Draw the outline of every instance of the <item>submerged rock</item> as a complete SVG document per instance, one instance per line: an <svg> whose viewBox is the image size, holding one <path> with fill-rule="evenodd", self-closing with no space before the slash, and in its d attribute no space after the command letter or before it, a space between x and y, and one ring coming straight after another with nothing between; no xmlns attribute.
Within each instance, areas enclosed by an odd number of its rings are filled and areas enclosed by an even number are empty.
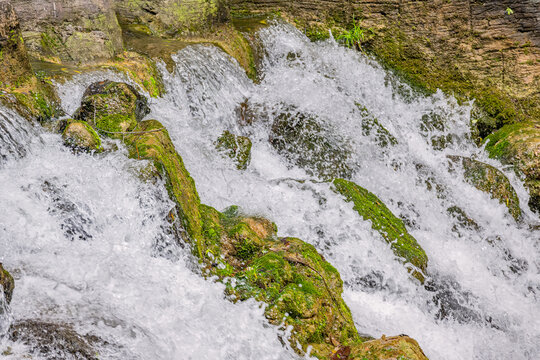
<svg viewBox="0 0 540 360"><path fill-rule="evenodd" d="M87 151L101 151L101 139L94 129L85 121L81 121L69 120L67 125L62 134L65 145L69 146L76 150Z"/></svg>
<svg viewBox="0 0 540 360"><path fill-rule="evenodd" d="M420 246L414 237L409 234L402 220L398 218L385 206L383 202L372 193L350 181L339 179L333 181L336 191L345 197L347 201L354 203L354 208L364 220L370 220L373 229L377 230L390 245L395 254L416 267L417 269L410 269L413 276L423 283L424 277L423 273L427 268L428 258L424 251Z"/></svg>
<svg viewBox="0 0 540 360"><path fill-rule="evenodd" d="M466 157L456 156L447 156L451 163L450 165L459 165L463 167L464 171L464 176L466 181L480 190L490 194L493 199L497 199L502 204L506 205L516 221L521 220L521 210L519 206L519 199L514 189L506 176L502 172L490 165Z"/></svg>
<svg viewBox="0 0 540 360"><path fill-rule="evenodd" d="M4 294L4 297L8 304L11 302L13 292L14 288L14 280L10 273L6 270L4 269L2 264L0 262L0 287L2 287L2 290Z"/></svg>
<svg viewBox="0 0 540 360"><path fill-rule="evenodd" d="M118 132L124 132L134 129L139 121L150 112L146 98L130 85L123 83L108 81L109 80L91 84L83 95L81 106L77 111L74 117L79 120L82 120L94 125L98 131L102 132L111 137L120 137Z"/></svg>
<svg viewBox="0 0 540 360"><path fill-rule="evenodd" d="M294 164L305 169L309 174L328 180L338 177L343 178L350 178L353 172L351 165L351 152L348 147L345 139L326 128L319 118L313 115L302 112L292 108L278 114L273 122L269 141L276 150Z"/></svg>
<svg viewBox="0 0 540 360"><path fill-rule="evenodd" d="M27 346L30 354L52 360L65 360L69 359L78 360L98 360L100 357L94 346L99 343L104 344L103 340L91 335L80 335L70 326L66 324L59 324L44 322L37 320L24 320L13 324L9 331L9 338L13 341L21 342Z"/></svg>
<svg viewBox="0 0 540 360"><path fill-rule="evenodd" d="M528 188L530 195L528 206L535 212L540 214L540 125L531 123L516 123L518 124L508 125L486 138L486 149L491 158L498 159L506 164L513 164L517 173L525 176L525 186Z"/></svg>
<svg viewBox="0 0 540 360"><path fill-rule="evenodd" d="M251 154L252 142L248 137L235 135L229 132L230 131L225 131L218 139L216 143L216 148L220 151L225 155L234 160L239 170L245 170L249 164L251 158Z"/></svg>

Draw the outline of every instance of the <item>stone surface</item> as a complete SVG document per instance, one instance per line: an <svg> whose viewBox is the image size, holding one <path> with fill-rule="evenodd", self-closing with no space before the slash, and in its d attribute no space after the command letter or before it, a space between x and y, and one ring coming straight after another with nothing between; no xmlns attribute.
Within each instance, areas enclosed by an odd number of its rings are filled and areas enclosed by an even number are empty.
<svg viewBox="0 0 540 360"><path fill-rule="evenodd" d="M21 20L23 35L29 52L32 56L49 61L68 63L90 63L112 58L123 50L121 30L116 17L113 0L11 0Z"/></svg>
<svg viewBox="0 0 540 360"><path fill-rule="evenodd" d="M498 200L502 204L506 206L513 217L518 222L521 218L521 210L519 204L519 199L515 191L507 177L500 171L494 167L485 163L465 157L457 156L448 156L451 168L455 165L462 167L464 171L464 179L469 183L478 189L487 193L494 199Z"/></svg>
<svg viewBox="0 0 540 360"><path fill-rule="evenodd" d="M11 301L14 288L14 280L12 276L4 269L2 264L0 262L0 285L2 288L7 303L10 303Z"/></svg>
<svg viewBox="0 0 540 360"><path fill-rule="evenodd" d="M230 131L225 131L218 139L216 142L216 149L234 161L236 165L239 170L245 170L249 164L251 158L251 154L252 142L248 137L235 135L229 132Z"/></svg>
<svg viewBox="0 0 540 360"><path fill-rule="evenodd" d="M66 145L76 150L89 151L101 151L101 140L99 136L86 121L81 121L69 120L62 134L62 137Z"/></svg>

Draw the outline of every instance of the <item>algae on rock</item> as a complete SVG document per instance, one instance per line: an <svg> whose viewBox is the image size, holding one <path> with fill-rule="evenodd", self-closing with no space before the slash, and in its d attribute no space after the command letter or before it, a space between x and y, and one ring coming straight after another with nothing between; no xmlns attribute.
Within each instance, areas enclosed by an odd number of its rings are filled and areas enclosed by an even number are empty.
<svg viewBox="0 0 540 360"><path fill-rule="evenodd" d="M11 301L14 288L14 280L10 273L6 270L4 268L1 262L0 265L0 286L2 289L6 302L9 304Z"/></svg>
<svg viewBox="0 0 540 360"><path fill-rule="evenodd" d="M413 276L421 282L424 282L424 273L427 268L428 258L426 254L414 237L409 234L402 220L398 218L385 206L383 202L372 193L352 182L341 179L337 179L333 181L336 191L345 197L347 201L353 202L354 208L364 220L370 220L373 229L377 230L390 245L395 254L416 267L410 270Z"/></svg>
<svg viewBox="0 0 540 360"><path fill-rule="evenodd" d="M245 170L249 164L251 158L251 154L252 142L248 137L235 135L228 131L225 131L218 139L216 142L216 149L235 161L236 165L239 170Z"/></svg>
<svg viewBox="0 0 540 360"><path fill-rule="evenodd" d="M99 131L103 132L111 137L121 137L117 133L132 130L142 118L151 111L148 107L146 98L138 93L133 87L124 83L120 83L109 81L104 81L91 84L84 94L81 105L74 116L76 119L83 120L94 126Z"/></svg>
<svg viewBox="0 0 540 360"><path fill-rule="evenodd" d="M67 123L62 135L65 144L70 147L76 150L89 151L101 151L101 139L94 129L85 121L77 121L70 119Z"/></svg>
<svg viewBox="0 0 540 360"><path fill-rule="evenodd" d="M521 217L521 210L519 204L519 199L514 189L506 176L502 172L490 165L469 158L458 156L447 156L451 164L463 166L464 172L464 177L466 181L480 190L489 193L493 199L497 199L501 203L508 207L510 213L517 222Z"/></svg>

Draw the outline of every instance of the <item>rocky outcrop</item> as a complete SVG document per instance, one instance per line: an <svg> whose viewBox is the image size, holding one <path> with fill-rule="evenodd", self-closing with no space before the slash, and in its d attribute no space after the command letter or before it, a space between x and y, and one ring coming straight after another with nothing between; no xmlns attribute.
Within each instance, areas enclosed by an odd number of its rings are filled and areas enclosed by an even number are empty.
<svg viewBox="0 0 540 360"><path fill-rule="evenodd" d="M216 149L226 156L233 160L236 164L237 169L241 170L245 170L249 164L251 158L251 154L252 142L248 137L235 135L228 131L225 131L218 139L216 142Z"/></svg>
<svg viewBox="0 0 540 360"><path fill-rule="evenodd" d="M519 199L515 191L507 177L500 171L492 166L476 160L465 157L457 156L448 156L451 170L455 170L455 166L461 167L464 172L464 179L469 183L478 189L487 193L494 199L505 205L516 221L521 220L521 210L519 204Z"/></svg>
<svg viewBox="0 0 540 360"><path fill-rule="evenodd" d="M77 119L85 121L94 126L99 131L110 137L122 137L120 133L128 130L132 130L142 118L150 112L146 98L131 86L127 84L108 81L93 83L84 93L81 105L74 116Z"/></svg>
<svg viewBox="0 0 540 360"><path fill-rule="evenodd" d="M506 126L486 138L486 149L492 158L496 158L506 164L513 164L516 172L521 176L525 177L525 185L528 189L530 194L529 207L540 215L540 125L532 123L519 123Z"/></svg>
<svg viewBox="0 0 540 360"><path fill-rule="evenodd" d="M337 179L333 181L336 192L344 196L347 201L354 203L354 208L363 219L371 221L372 228L380 233L382 236L391 247L396 256L402 259L406 263L413 265L409 270L413 276L423 283L424 281L424 275L427 268L428 258L426 254L414 237L409 234L402 220L398 218L385 206L383 202L370 192L352 182L341 179Z"/></svg>
<svg viewBox="0 0 540 360"><path fill-rule="evenodd" d="M123 51L121 30L116 17L113 0L13 0L11 1L21 20L23 34L29 53L37 58L54 62L70 63L74 64L96 62L112 58Z"/></svg>
<svg viewBox="0 0 540 360"><path fill-rule="evenodd" d="M2 289L4 296L4 297L8 304L11 302L13 292L14 288L14 280L10 273L5 270L0 262L0 286Z"/></svg>

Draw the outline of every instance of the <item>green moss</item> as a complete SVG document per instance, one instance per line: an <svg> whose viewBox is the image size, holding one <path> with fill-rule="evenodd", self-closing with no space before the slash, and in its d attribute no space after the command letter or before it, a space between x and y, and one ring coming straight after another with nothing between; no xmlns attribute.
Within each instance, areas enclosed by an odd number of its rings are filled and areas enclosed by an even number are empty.
<svg viewBox="0 0 540 360"><path fill-rule="evenodd" d="M92 151L102 151L100 136L97 133L87 122L70 119L67 124L62 134L65 144L77 150Z"/></svg>
<svg viewBox="0 0 540 360"><path fill-rule="evenodd" d="M216 148L220 151L226 156L234 160L236 164L237 169L241 170L245 170L249 164L251 157L251 153L252 143L250 139L246 137L242 136L238 136L233 134L226 130L218 139L215 144Z"/></svg>
<svg viewBox="0 0 540 360"><path fill-rule="evenodd" d="M423 272L426 270L428 261L427 255L417 242L408 232L402 220L396 217L384 204L384 203L373 194L365 189L349 181L341 179L335 179L333 183L337 192L345 196L346 200L354 203L354 208L364 220L370 220L373 229L377 230L390 245L395 254L399 257L410 263ZM411 274L423 283L424 278L421 272L413 270Z"/></svg>
<svg viewBox="0 0 540 360"><path fill-rule="evenodd" d="M524 130L530 129L532 125L527 123L518 123L505 126L496 132L488 136L485 140L486 145L485 148L488 153L489 153L490 157L503 160L509 156L509 152L511 147L511 144L508 139L510 136Z"/></svg>
<svg viewBox="0 0 540 360"><path fill-rule="evenodd" d="M10 301L11 302L13 292L15 285L14 280L10 273L8 271L4 269L2 263L0 263L0 286L2 289L5 299L9 305Z"/></svg>

